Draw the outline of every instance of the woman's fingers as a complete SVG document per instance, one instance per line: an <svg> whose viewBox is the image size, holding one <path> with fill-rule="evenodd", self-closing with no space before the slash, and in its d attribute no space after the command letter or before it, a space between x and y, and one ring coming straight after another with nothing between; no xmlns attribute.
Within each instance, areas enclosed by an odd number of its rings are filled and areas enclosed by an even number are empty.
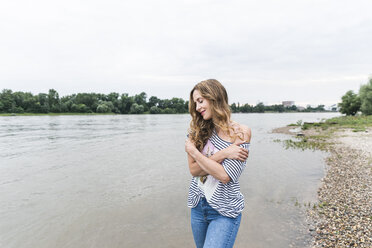
<svg viewBox="0 0 372 248"><path fill-rule="evenodd" d="M248 158L249 153L248 150L247 150L243 148L242 148L239 154L239 160L244 161Z"/></svg>
<svg viewBox="0 0 372 248"><path fill-rule="evenodd" d="M185 151L188 152L191 150L194 145L190 140L188 137L185 141Z"/></svg>
<svg viewBox="0 0 372 248"><path fill-rule="evenodd" d="M248 151L247 149L241 147L237 144L233 144L227 148L225 148L229 150L229 154L228 158L232 159L236 159L244 162L248 157L249 152Z"/></svg>
<svg viewBox="0 0 372 248"><path fill-rule="evenodd" d="M245 156L241 156L240 155L239 160L243 162L246 161L247 157Z"/></svg>
<svg viewBox="0 0 372 248"><path fill-rule="evenodd" d="M247 150L243 148L241 148L240 153L244 155L248 156L248 150Z"/></svg>

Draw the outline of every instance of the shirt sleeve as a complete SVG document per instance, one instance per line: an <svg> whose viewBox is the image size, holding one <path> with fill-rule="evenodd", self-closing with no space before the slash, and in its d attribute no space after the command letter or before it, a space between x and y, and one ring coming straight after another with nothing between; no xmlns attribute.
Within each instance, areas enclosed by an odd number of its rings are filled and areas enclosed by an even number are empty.
<svg viewBox="0 0 372 248"><path fill-rule="evenodd" d="M242 161L234 159L224 159L222 163L222 165L226 172L230 178L233 183L238 182L239 178L243 171L246 165L246 161ZM249 150L250 143L245 143L240 145L240 147L242 147L248 150Z"/></svg>

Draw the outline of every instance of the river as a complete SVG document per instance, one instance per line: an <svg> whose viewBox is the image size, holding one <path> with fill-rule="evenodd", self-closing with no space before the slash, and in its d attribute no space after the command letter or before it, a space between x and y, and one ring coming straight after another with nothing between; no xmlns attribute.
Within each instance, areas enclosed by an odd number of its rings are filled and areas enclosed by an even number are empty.
<svg viewBox="0 0 372 248"><path fill-rule="evenodd" d="M79 116L18 116L0 117L0 247L8 248L110 247L194 247L190 224L190 211L187 207L187 195L189 183L191 179L184 150L184 140L190 120L189 115L83 115ZM246 168L240 179L242 192L245 197L246 204L235 247L247 248L274 247L307 247L311 238L305 219L305 209L316 202L317 189L324 174L326 152L317 151L286 150L281 143L273 140L288 138L283 134L272 134L271 129L299 121L315 121L340 115L336 113L269 113L265 114L233 114L234 120L252 128L251 149Z"/></svg>

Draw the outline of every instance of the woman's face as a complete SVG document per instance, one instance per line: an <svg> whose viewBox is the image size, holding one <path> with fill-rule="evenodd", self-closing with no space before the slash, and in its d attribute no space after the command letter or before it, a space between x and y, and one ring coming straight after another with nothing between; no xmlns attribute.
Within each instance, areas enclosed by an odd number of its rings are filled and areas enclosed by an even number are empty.
<svg viewBox="0 0 372 248"><path fill-rule="evenodd" d="M208 100L201 96L200 92L198 90L194 90L193 95L193 99L196 105L196 111L200 113L202 116L204 120L208 120L212 118L212 114L210 104Z"/></svg>

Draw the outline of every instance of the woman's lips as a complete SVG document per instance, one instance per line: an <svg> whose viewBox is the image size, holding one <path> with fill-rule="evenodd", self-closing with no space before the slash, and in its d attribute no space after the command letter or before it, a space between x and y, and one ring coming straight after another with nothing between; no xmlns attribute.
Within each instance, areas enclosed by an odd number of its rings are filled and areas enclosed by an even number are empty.
<svg viewBox="0 0 372 248"><path fill-rule="evenodd" d="M205 112L205 110L199 113L201 113L202 116Z"/></svg>

